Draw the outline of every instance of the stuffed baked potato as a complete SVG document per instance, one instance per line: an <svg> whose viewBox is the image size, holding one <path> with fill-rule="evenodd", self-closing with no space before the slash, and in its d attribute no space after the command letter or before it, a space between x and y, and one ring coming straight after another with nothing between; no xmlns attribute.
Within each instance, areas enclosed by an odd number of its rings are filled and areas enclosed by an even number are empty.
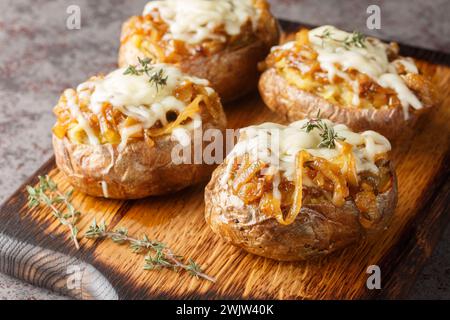
<svg viewBox="0 0 450 320"><path fill-rule="evenodd" d="M123 25L119 55L119 66L123 67L137 62L137 58L150 58L156 62L175 64L184 72L198 77L208 79L223 101L229 101L237 98L257 88L258 74L257 65L269 52L271 47L278 43L279 36L278 25L270 12L268 3L264 0L168 0L164 1L152 1L147 4L142 16L135 16L131 18Z"/></svg>
<svg viewBox="0 0 450 320"><path fill-rule="evenodd" d="M177 159L173 152L181 147L194 150L193 131L198 130L216 129L224 130L226 121L219 98L216 92L207 85L209 81L185 75L174 66L161 64L151 65L149 60L140 60L138 65L116 70L106 76L96 76L78 86L76 90L70 88L64 92L54 110L57 120L53 130L53 143L57 166L66 175L73 186L89 195L120 199L130 199L162 194L175 191L209 178L214 167L204 164L192 164L193 162Z"/></svg>
<svg viewBox="0 0 450 320"><path fill-rule="evenodd" d="M388 139L373 131L354 133L343 124L335 125L329 120L301 120L286 126L269 123L242 129L238 142L223 164L215 170L205 192L205 217L212 230L229 242L254 254L278 260L289 261L302 260L327 254L356 242L367 234L375 234L386 227L397 203L397 185L395 172L388 156L391 147Z"/></svg>
<svg viewBox="0 0 450 320"><path fill-rule="evenodd" d="M413 59L399 56L398 44L392 43L388 45L374 38L366 37L357 32L348 33L331 26L323 26L309 31L305 29L298 32L295 40L273 48L265 63L265 70L260 79L259 87L262 98L268 107L291 121L315 116L320 108L323 117L340 123L344 123L354 130L372 129L392 138L408 125L414 123L419 115L437 103L436 92L431 82L421 74Z"/></svg>

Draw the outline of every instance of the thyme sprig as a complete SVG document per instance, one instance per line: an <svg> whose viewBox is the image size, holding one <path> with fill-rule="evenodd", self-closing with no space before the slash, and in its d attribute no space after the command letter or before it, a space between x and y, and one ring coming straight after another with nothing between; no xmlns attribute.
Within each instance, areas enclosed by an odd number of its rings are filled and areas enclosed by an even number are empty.
<svg viewBox="0 0 450 320"><path fill-rule="evenodd" d="M321 35L317 35L315 36L321 39L322 39L322 45L324 44L324 40L327 39L343 43L345 48L348 50L352 47L362 48L366 48L366 36L360 32L358 31L353 31L353 33L349 36L342 40L334 38L333 38L331 29L325 28Z"/></svg>
<svg viewBox="0 0 450 320"><path fill-rule="evenodd" d="M324 41L327 39L332 39L332 36L331 38L332 33L330 29L329 28L325 28L322 33L323 34L318 35L315 35L316 37L321 39L322 41L322 46L324 46Z"/></svg>
<svg viewBox="0 0 450 320"><path fill-rule="evenodd" d="M39 182L36 187L28 186L26 187L28 194L28 204L30 208L34 208L40 205L45 205L50 208L54 217L63 225L69 228L71 238L74 243L77 250L80 248L77 237L78 231L76 224L79 220L80 212L76 210L70 202L74 190L72 190L64 194L59 191L55 182L47 175L45 176L39 176ZM66 210L59 209L60 203L64 206Z"/></svg>
<svg viewBox="0 0 450 320"><path fill-rule="evenodd" d="M308 133L317 128L320 132L319 136L323 139L318 146L320 148L325 148L334 149L336 146L336 140L344 141L346 138L341 137L335 132L333 127L326 124L321 118L320 113L320 109L317 114L316 118L310 119L302 128Z"/></svg>
<svg viewBox="0 0 450 320"><path fill-rule="evenodd" d="M184 270L194 276L200 278L215 282L215 279L209 276L202 271L199 265L190 259L185 264L182 260L182 256L177 255L163 243L149 239L146 234L140 239L129 237L127 229L122 227L112 231L108 231L104 221L98 224L95 218L84 235L87 239L100 239L107 238L118 244L123 244L128 243L131 250L135 253L146 253L144 260L144 270L153 270L163 268L171 269L175 271ZM63 225L69 228L71 237L77 249L80 248L78 240L78 230L76 226L80 216L80 212L76 210L70 201L74 190L72 190L64 194L59 191L56 183L48 176L39 176L39 182L36 187L28 186L26 187L28 194L28 204L30 208L34 208L40 205L45 205L51 209L52 213L59 221ZM59 206L63 206L65 209L61 210Z"/></svg>
<svg viewBox="0 0 450 320"><path fill-rule="evenodd" d="M155 72L150 76L149 77L149 82L156 86L157 91L159 91L160 87L167 85L168 76L166 75L165 74L163 69L158 70L160 71Z"/></svg>
<svg viewBox="0 0 450 320"><path fill-rule="evenodd" d="M133 75L140 76L144 74L148 74L152 69L151 64L151 59L147 58L141 59L139 56L138 59L139 64L137 65L129 65L127 69L125 70L124 75Z"/></svg>
<svg viewBox="0 0 450 320"><path fill-rule="evenodd" d="M348 49L352 46L360 48L366 48L366 46L365 42L366 38L365 35L360 32L356 31L352 31L354 32L349 36L344 39L344 46Z"/></svg>
<svg viewBox="0 0 450 320"><path fill-rule="evenodd" d="M130 237L126 228L119 228L113 231L107 231L107 227L104 221L99 224L97 224L95 218L84 236L91 239L101 239L108 238L118 244L123 244L128 243L133 253L146 253L144 259L144 270L154 270L164 268L170 269L176 271L181 270L185 270L193 276L215 282L215 279L209 276L202 271L199 265L190 259L185 263L182 261L183 257L175 254L164 243L149 239L147 235L143 235L141 239Z"/></svg>
<svg viewBox="0 0 450 320"><path fill-rule="evenodd" d="M139 65L131 65L124 71L124 75L131 75L140 76L146 74L149 78L149 83L155 86L157 91L159 91L161 87L167 85L168 76L165 73L163 69L161 69L158 71L154 71L154 69L151 65L152 60L148 58L141 59L139 56L138 59Z"/></svg>

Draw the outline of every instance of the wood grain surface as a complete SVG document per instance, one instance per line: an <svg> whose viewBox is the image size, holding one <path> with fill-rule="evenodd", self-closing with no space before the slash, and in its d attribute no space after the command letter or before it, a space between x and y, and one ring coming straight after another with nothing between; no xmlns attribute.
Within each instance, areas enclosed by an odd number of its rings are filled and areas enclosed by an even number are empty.
<svg viewBox="0 0 450 320"><path fill-rule="evenodd" d="M436 243L449 220L448 200L450 196L449 170L450 68L421 61L420 63L439 88L443 101L441 106L421 119L415 128L406 132L395 141L393 155L397 170L399 183L399 202L391 226L376 238L365 240L358 244L324 258L306 262L288 263L278 262L249 254L223 242L209 229L204 220L203 185L195 186L172 195L133 201L118 201L94 198L75 192L73 203L82 213L78 226L82 236L95 216L98 222L103 219L112 228L116 226L127 227L131 235L140 236L144 233L165 243L175 251L198 262L208 274L218 278L216 283L200 280L183 273L175 273L169 270L143 271L143 256L131 253L127 246L120 246L109 241L80 240L81 249L76 251L65 228L60 225L45 208L31 210L27 208L26 184L36 184L38 175L49 174L64 192L71 189L55 166L54 159L47 161L0 209L0 271L54 291L79 299L165 299L184 298L229 299L341 299L399 298L405 295ZM279 117L267 109L256 94L226 107L230 128L237 128L266 121L281 122ZM382 290L367 290L367 268L370 264L381 267ZM433 61L433 54L413 48L421 57ZM298 25L284 25L290 29Z"/></svg>

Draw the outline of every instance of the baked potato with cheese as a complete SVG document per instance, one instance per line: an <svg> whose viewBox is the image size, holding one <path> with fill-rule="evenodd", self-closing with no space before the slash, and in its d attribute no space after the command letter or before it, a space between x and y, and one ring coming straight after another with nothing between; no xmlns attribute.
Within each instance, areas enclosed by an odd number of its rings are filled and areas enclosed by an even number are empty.
<svg viewBox="0 0 450 320"><path fill-rule="evenodd" d="M303 29L296 34L295 40L273 48L271 53L260 67L264 70L259 82L259 91L265 103L269 108L283 116L290 122L313 116L320 110L323 117L339 123L344 123L354 130L372 129L392 138L416 121L418 116L438 103L436 91L432 83L420 72L413 59L399 56L399 47L396 43L386 44L374 38L366 37L357 32L348 33L331 26L323 26L310 31Z"/></svg>
<svg viewBox="0 0 450 320"><path fill-rule="evenodd" d="M265 58L272 46L278 43L279 37L279 29L276 21L269 11L269 4L264 0L167 0L165 1L152 1L147 4L142 16L134 16L124 23L122 30L119 63L121 67L136 63L138 58L150 58L155 62L175 64L184 72L201 78L208 79L223 101L233 100L257 88L259 74L256 65Z"/></svg>
<svg viewBox="0 0 450 320"><path fill-rule="evenodd" d="M242 129L238 142L225 161L214 172L205 192L205 217L212 230L227 241L254 254L282 261L304 260L324 255L356 243L366 235L375 235L387 226L397 204L397 184L395 172L388 155L391 147L389 141L383 136L373 131L354 133L346 126L318 118L297 121L287 126L269 123Z"/></svg>
<svg viewBox="0 0 450 320"><path fill-rule="evenodd" d="M120 199L133 199L173 192L199 182L208 180L214 167L206 164L194 164L192 158L195 152L201 152L205 142L200 143L200 149L195 149L194 132L198 129L200 133L209 129L224 130L226 125L226 119L217 93L208 86L208 81L186 75L174 66L161 64L151 65L149 60L140 60L138 64L116 70L106 76L96 76L74 89L67 89L54 109L57 121L53 129L53 143L57 166L67 177L69 181L76 189L93 196Z"/></svg>

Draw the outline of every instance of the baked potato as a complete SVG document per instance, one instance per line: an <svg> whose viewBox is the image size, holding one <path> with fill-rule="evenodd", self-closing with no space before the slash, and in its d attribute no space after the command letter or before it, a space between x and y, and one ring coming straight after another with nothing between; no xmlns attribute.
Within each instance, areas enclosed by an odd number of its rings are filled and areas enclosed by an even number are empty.
<svg viewBox="0 0 450 320"><path fill-rule="evenodd" d="M212 230L227 241L254 254L282 261L304 260L328 254L357 242L364 236L375 235L387 226L397 204L397 183L394 168L388 156L391 146L385 137L373 131L354 133L346 126L318 118L297 121L287 126L270 123L249 127L241 130L239 140L225 161L213 173L212 178L205 190L205 217Z"/></svg>
<svg viewBox="0 0 450 320"><path fill-rule="evenodd" d="M186 75L174 66L159 64L151 65L149 60L140 60L139 64L116 70L105 76L96 76L81 84L76 89L67 89L54 109L57 121L53 128L53 143L57 166L65 174L72 185L79 190L93 196L120 199L133 199L173 192L199 182L208 180L214 167L206 164L193 164L192 159L178 158L189 154L181 150L187 150L192 154L198 150L194 148L195 140L192 136L196 130L205 131L209 129L224 130L226 125L226 119L217 93L208 86L208 81Z"/></svg>
<svg viewBox="0 0 450 320"><path fill-rule="evenodd" d="M323 117L339 123L344 123L354 130L359 131L369 129L379 132L391 138L416 121L419 115L438 103L436 91L432 83L420 72L413 59L399 56L399 48L396 43L386 44L377 39L364 36L358 32L348 33L331 26L323 26L312 30L302 29L296 35L295 40L273 48L271 53L260 67L264 70L259 82L259 91L265 103L269 108L283 116L290 122L313 116L320 110Z"/></svg>
<svg viewBox="0 0 450 320"><path fill-rule="evenodd" d="M278 43L279 37L279 30L277 22L270 12L268 3L264 0L168 0L164 1L152 1L147 4L142 16L134 16L124 23L122 30L121 43L119 54L119 67L137 63L137 58L150 58L156 62L175 64L184 72L198 77L208 79L223 101L231 101L257 88L259 74L256 65L265 58L272 46Z"/></svg>

